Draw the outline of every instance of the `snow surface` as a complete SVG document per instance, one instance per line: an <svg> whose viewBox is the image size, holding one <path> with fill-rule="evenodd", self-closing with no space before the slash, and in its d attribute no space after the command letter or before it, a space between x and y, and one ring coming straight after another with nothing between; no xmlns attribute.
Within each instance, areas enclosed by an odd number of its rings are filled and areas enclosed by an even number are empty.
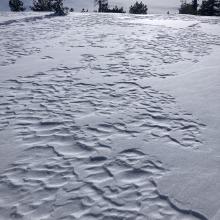
<svg viewBox="0 0 220 220"><path fill-rule="evenodd" d="M220 79L219 75L220 65L220 18L169 15L155 15L143 16L100 14L89 14L72 13L65 17L52 17L42 13L38 14L26 13L16 14L1 12L0 17L0 117L0 220L15 219L73 219L88 220L92 219L183 220L220 220L220 114Z"/></svg>

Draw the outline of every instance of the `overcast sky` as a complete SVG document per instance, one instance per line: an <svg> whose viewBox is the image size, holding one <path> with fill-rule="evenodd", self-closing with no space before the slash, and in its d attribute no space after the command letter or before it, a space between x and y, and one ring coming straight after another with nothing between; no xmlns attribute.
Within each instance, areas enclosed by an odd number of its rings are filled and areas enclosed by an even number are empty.
<svg viewBox="0 0 220 220"><path fill-rule="evenodd" d="M151 13L164 13L168 11L175 12L179 6L180 4L180 0L141 0L144 2L148 5L149 11ZM76 8L74 9L78 11L79 11L83 8L87 8L91 11L92 10L94 10L94 0L64 0L64 4L70 7ZM130 5L137 0L109 0L110 7L111 6L115 5L122 6L127 10ZM8 9L8 0L0 0L0 10L4 10ZM26 6L29 5L31 5L32 1L33 0L23 0Z"/></svg>

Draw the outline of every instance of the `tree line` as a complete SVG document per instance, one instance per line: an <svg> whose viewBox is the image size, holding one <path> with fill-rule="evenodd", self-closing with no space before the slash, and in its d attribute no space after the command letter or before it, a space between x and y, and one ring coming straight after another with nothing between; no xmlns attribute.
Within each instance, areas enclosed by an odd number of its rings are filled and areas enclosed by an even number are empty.
<svg viewBox="0 0 220 220"><path fill-rule="evenodd" d="M198 0L192 0L192 2L188 3L187 4L186 0L183 0L179 9L179 13L182 14L202 15L205 16L220 16L220 0L203 0L200 5L198 2Z"/></svg>
<svg viewBox="0 0 220 220"><path fill-rule="evenodd" d="M75 10L72 8L68 8L63 6L63 0L33 0L33 4L30 8L31 10L36 11L53 11L58 15L65 15L68 11L72 12ZM94 0L96 5L98 5L98 12L111 13L126 13L123 7L114 6L113 8L109 8L108 0ZM133 5L131 5L129 9L129 13L134 14L147 14L148 9L146 5L142 2L137 2ZM22 0L9 0L9 6L11 10L12 11L16 12L21 11L25 11L26 9ZM82 12L86 12L89 10L82 9Z"/></svg>
<svg viewBox="0 0 220 220"><path fill-rule="evenodd" d="M123 7L118 8L118 6L112 7L114 8L109 8L108 1L109 0L95 0L96 5L98 5L98 12L102 12L106 13L110 12L111 13L126 13L123 8ZM143 1L139 2L138 1L133 5L131 5L129 9L129 13L134 14L147 14L148 9L147 5L142 2Z"/></svg>
<svg viewBox="0 0 220 220"><path fill-rule="evenodd" d="M203 15L208 16L220 16L220 0L202 0L201 4L198 3L199 0L193 0L189 3L188 4L186 0L181 0L181 5L179 9L179 13L182 14ZM69 9L69 8L63 6L63 0L33 0L33 4L30 8L34 11L54 11L56 15L63 15L67 14L68 11L73 12L74 10L73 8ZM111 13L126 13L123 8L124 7L120 7L116 6L112 8L109 7L108 0L94 0L95 3L98 7L98 12ZM134 14L147 14L148 10L148 9L147 5L142 2L137 2L133 5L131 5L129 9L129 13ZM13 11L25 11L25 8L23 3L22 0L9 0L9 6L12 12ZM87 12L88 10L83 9L82 12Z"/></svg>
<svg viewBox="0 0 220 220"><path fill-rule="evenodd" d="M31 10L36 11L52 11L56 14L54 15L64 15L67 13L67 9L63 4L63 0L33 0L33 4L30 8ZM25 11L26 9L22 0L9 0L9 6L11 10L12 11L16 12L21 11Z"/></svg>

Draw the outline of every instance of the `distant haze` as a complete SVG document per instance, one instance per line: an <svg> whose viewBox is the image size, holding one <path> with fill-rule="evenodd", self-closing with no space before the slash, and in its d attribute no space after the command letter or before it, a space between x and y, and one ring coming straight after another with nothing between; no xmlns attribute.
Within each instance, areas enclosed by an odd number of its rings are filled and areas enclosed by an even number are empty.
<svg viewBox="0 0 220 220"><path fill-rule="evenodd" d="M147 4L149 9L149 13L165 13L168 11L172 12L176 12L180 4L180 0L142 0L143 2ZM81 11L82 8L89 9L91 12L95 9L93 0L64 0L64 4L69 7L73 7L76 11ZM127 11L129 7L129 6L135 2L137 0L109 0L109 5L112 6L116 5L121 6L123 6ZM8 4L8 0L0 0L0 10L9 10ZM24 3L27 8L32 4L32 0L23 0Z"/></svg>

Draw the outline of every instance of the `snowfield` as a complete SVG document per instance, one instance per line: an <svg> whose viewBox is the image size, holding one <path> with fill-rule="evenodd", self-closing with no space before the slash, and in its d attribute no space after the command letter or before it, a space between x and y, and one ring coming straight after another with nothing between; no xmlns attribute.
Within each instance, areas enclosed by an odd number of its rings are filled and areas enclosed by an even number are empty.
<svg viewBox="0 0 220 220"><path fill-rule="evenodd" d="M1 12L0 17L0 195L0 220L20 219L29 220L168 220L220 220L220 61L220 18L171 15L154 15L142 16L103 14L89 14L72 13L65 17L51 17L44 13L17 13Z"/></svg>

